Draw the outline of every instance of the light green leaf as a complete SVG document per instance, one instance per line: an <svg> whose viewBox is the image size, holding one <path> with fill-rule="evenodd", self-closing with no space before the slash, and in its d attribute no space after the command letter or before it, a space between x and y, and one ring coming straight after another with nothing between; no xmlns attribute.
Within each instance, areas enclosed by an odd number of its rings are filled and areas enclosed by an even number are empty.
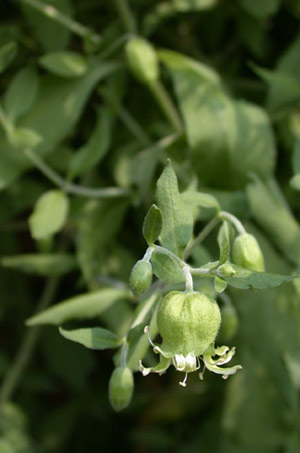
<svg viewBox="0 0 300 453"><path fill-rule="evenodd" d="M44 324L61 325L66 322L71 321L89 319L98 317L111 307L115 303L122 299L130 297L129 291L127 291L116 289L102 289L97 291L74 297L49 308L41 312L28 319L26 323L29 326Z"/></svg>
<svg viewBox="0 0 300 453"><path fill-rule="evenodd" d="M164 170L157 183L156 198L157 198L158 206L161 211L163 222L160 238L162 245L172 251L177 255L182 256L184 250L192 235L193 227L193 221L191 212L184 204L179 193L178 188L177 178L170 161L169 160Z"/></svg>
<svg viewBox="0 0 300 453"><path fill-rule="evenodd" d="M87 71L88 66L87 60L83 55L70 51L57 51L55 52L51 52L44 55L39 59L39 63L43 68L56 75L63 77L69 78L80 77L84 75Z"/></svg>
<svg viewBox="0 0 300 453"><path fill-rule="evenodd" d="M294 263L300 265L300 228L298 223L289 208L286 201L281 193L279 188L274 180L268 180L263 183L259 178L254 178L247 188L247 193L251 211L255 220L270 237L276 247L280 249L284 256Z"/></svg>
<svg viewBox="0 0 300 453"><path fill-rule="evenodd" d="M111 143L112 135L113 117L112 112L108 107L103 107L97 111L97 120L95 128L86 144L76 152L70 164L69 177L73 178L84 173L100 162L109 149Z"/></svg>
<svg viewBox="0 0 300 453"><path fill-rule="evenodd" d="M26 19L31 27L34 33L46 51L61 50L65 48L69 41L71 33L69 29L53 20L53 19L50 13L48 18L47 15L28 5L24 2L21 2L21 7ZM43 4L48 5L55 8L59 11L68 16L71 16L72 11L71 0L38 0Z"/></svg>
<svg viewBox="0 0 300 453"><path fill-rule="evenodd" d="M30 230L33 238L37 240L45 239L60 231L64 224L68 215L69 205L68 197L60 190L52 190L45 193L39 198L29 219Z"/></svg>
<svg viewBox="0 0 300 453"><path fill-rule="evenodd" d="M247 12L255 17L259 18L263 18L267 17L276 13L279 8L281 1L282 0L262 0L264 1L258 0L239 0L239 1L241 5Z"/></svg>
<svg viewBox="0 0 300 453"><path fill-rule="evenodd" d="M13 128L9 131L8 138L8 139L11 145L15 148L19 148L23 149L28 148L36 148L43 140L42 138L38 133L31 129L27 128Z"/></svg>
<svg viewBox="0 0 300 453"><path fill-rule="evenodd" d="M78 267L75 257L71 255L60 253L54 254L28 254L9 256L5 256L1 258L1 265L5 267L25 272L25 273L34 274L45 276L50 275L59 275L70 272Z"/></svg>
<svg viewBox="0 0 300 453"><path fill-rule="evenodd" d="M5 44L0 47L0 74L7 68L14 59L17 53L17 43L13 41L6 44Z"/></svg>
<svg viewBox="0 0 300 453"><path fill-rule="evenodd" d="M222 293L227 287L227 282L223 279L217 276L214 279L214 288L217 293Z"/></svg>
<svg viewBox="0 0 300 453"><path fill-rule="evenodd" d="M101 350L117 348L122 342L114 333L109 330L102 328L98 327L84 328L69 330L60 327L59 331L62 336L71 341L76 342L81 344L87 348L97 350Z"/></svg>
<svg viewBox="0 0 300 453"><path fill-rule="evenodd" d="M299 139L297 140L296 141L293 150L293 154L292 161L293 169L294 173L300 173L300 139Z"/></svg>
<svg viewBox="0 0 300 453"><path fill-rule="evenodd" d="M218 242L220 250L220 259L219 264L221 265L223 264L230 259L230 255L231 235L229 222L224 221L219 231L218 236Z"/></svg>
<svg viewBox="0 0 300 453"><path fill-rule="evenodd" d="M149 210L144 220L143 227L143 235L148 244L151 245L157 240L161 232L162 228L162 217L160 209L154 204L153 204Z"/></svg>
<svg viewBox="0 0 300 453"><path fill-rule="evenodd" d="M185 278L184 274L182 270L179 266L176 261L173 260L170 256L158 253L159 252L154 252L152 255L151 261L153 269L153 273L160 279L163 281L171 283L177 283L184 282Z"/></svg>
<svg viewBox="0 0 300 453"><path fill-rule="evenodd" d="M245 185L249 172L254 172L264 177L271 175L274 169L275 157L275 151L274 138L269 119L264 110L256 105L245 102L231 100L224 90L216 73L209 68L191 59L172 51L159 51L159 57L169 68L173 80L178 101L185 123L188 142L192 150L192 165L203 183L212 184L216 187L231 188L237 188ZM226 180L224 174L228 175Z"/></svg>
<svg viewBox="0 0 300 453"><path fill-rule="evenodd" d="M279 286L284 283L290 282L295 278L299 277L299 275L286 275L274 274L262 272L256 272L250 271L241 267L231 264L232 267L236 272L234 276L230 277L226 277L224 274L220 276L232 286L236 288L243 289L254 288L259 289L263 289L275 287Z"/></svg>
<svg viewBox="0 0 300 453"><path fill-rule="evenodd" d="M290 181L290 184L292 188L296 190L300 190L300 173L298 173L292 177Z"/></svg>
<svg viewBox="0 0 300 453"><path fill-rule="evenodd" d="M14 122L29 111L36 99L38 93L39 81L37 72L33 66L27 66L16 73L4 95L3 106L8 118Z"/></svg>

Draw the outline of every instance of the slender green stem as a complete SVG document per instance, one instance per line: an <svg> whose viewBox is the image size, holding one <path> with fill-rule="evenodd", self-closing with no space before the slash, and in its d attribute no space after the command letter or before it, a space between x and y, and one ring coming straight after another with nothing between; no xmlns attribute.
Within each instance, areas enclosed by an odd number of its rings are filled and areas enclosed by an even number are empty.
<svg viewBox="0 0 300 453"><path fill-rule="evenodd" d="M41 332L41 327L35 327L27 330L25 334L19 350L12 365L5 376L0 391L0 402L6 401L11 399L13 394L17 388L19 384L25 369L29 362L34 348ZM38 306L37 311L40 311L44 309L52 302L59 284L59 277L52 277L47 281Z"/></svg>
<svg viewBox="0 0 300 453"><path fill-rule="evenodd" d="M174 128L180 135L183 131L183 127L181 119L173 102L171 98L165 88L159 80L157 80L149 85L150 90L157 101L162 111L170 123Z"/></svg>
<svg viewBox="0 0 300 453"><path fill-rule="evenodd" d="M225 211L221 211L218 215L218 217L220 220L224 220L228 221L233 224L239 234L242 234L246 232L245 228L244 227L240 221L233 215Z"/></svg>
<svg viewBox="0 0 300 453"><path fill-rule="evenodd" d="M118 11L121 19L123 23L124 27L129 33L136 34L137 32L137 28L136 24L135 19L129 7L127 0L115 0L115 4Z"/></svg>
<svg viewBox="0 0 300 453"><path fill-rule="evenodd" d="M98 34L94 33L88 28L74 20L57 9L51 5L37 0L18 0L37 10L43 14L47 17L58 23L71 31L75 34L83 38L87 38L89 37L96 43L100 42L101 38Z"/></svg>
<svg viewBox="0 0 300 453"><path fill-rule="evenodd" d="M198 245L206 238L219 222L220 221L218 217L214 217L203 229L199 234L186 249L185 252L185 259L187 259L191 254L196 245Z"/></svg>
<svg viewBox="0 0 300 453"><path fill-rule="evenodd" d="M101 189L92 188L81 186L68 182L64 179L51 168L32 150L27 148L24 151L25 154L36 167L51 181L56 185L61 188L67 193L73 194L86 197L93 198L106 198L128 196L130 192L124 189L116 187L109 187Z"/></svg>
<svg viewBox="0 0 300 453"><path fill-rule="evenodd" d="M165 255L170 257L172 259L177 262L181 269L188 267L188 265L175 254L171 251L167 249L164 247L154 244L154 248L157 252Z"/></svg>

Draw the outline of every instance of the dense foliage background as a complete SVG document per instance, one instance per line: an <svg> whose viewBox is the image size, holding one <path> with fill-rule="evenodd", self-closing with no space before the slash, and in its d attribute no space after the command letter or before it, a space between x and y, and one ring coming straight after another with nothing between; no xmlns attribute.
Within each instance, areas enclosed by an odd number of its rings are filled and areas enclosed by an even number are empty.
<svg viewBox="0 0 300 453"><path fill-rule="evenodd" d="M121 335L129 328L137 301L127 291L129 272L146 248L141 231L143 218L154 199L155 184L167 157L171 158L182 190L195 186L216 196L223 208L238 216L257 237L263 250L268 271L290 275L300 264L300 76L299 0L130 0L130 10L124 1L78 0L48 0L55 10L44 9L42 0L15 0L1 3L0 46L0 173L1 327L0 375L2 380L0 418L0 453L128 451L145 452L151 451L243 453L296 453L300 451L300 421L299 400L300 378L300 288L298 280L274 289L258 291L230 290L227 294L233 301L239 317L238 331L232 341L243 370L225 382L217 376L207 375L202 383L192 375L186 390L179 387L175 370L161 377L135 374L135 392L131 406L119 415L112 412L107 395L108 382L113 369L113 351L92 351L61 337L56 326L25 327L24 322L35 310L90 291L113 288L123 295L95 322ZM129 70L123 47L132 33L139 33L155 45L162 66L159 93L136 80ZM41 195L59 186L64 191L55 193L47 208L48 215L40 220L36 203ZM214 256L215 244L213 235L193 257ZM197 233L211 214L209 210L198 211Z"/></svg>

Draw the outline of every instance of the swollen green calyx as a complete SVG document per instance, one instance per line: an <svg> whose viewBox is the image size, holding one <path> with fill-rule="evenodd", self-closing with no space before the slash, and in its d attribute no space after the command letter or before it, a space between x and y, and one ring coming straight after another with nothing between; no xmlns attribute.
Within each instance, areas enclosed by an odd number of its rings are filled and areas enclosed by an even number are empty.
<svg viewBox="0 0 300 453"><path fill-rule="evenodd" d="M229 349L226 345L215 349L214 344L221 322L221 315L219 307L215 300L199 292L188 292L172 291L162 298L157 313L157 321L158 331L162 338L162 345L155 345L150 338L148 329L146 326L145 331L148 335L150 343L153 347L154 352L160 354L160 361L157 366L150 368L145 368L140 361L140 370L145 376L151 372L164 373L171 363L172 363L177 370L185 372L185 379L179 384L186 387L187 374L200 369L200 358L204 363L204 367L218 374L222 374L224 378L240 369L240 365L229 368L221 368L220 366L230 361L235 352L235 348ZM202 379L204 369L199 377Z"/></svg>

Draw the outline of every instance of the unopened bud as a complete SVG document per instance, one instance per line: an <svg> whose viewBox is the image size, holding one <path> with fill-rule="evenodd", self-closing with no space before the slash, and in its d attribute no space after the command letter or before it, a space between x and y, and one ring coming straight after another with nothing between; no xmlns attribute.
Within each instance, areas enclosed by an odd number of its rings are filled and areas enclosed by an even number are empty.
<svg viewBox="0 0 300 453"><path fill-rule="evenodd" d="M129 284L130 288L135 296L139 296L147 290L151 284L152 280L152 266L148 261L141 260L136 263L131 272L129 280Z"/></svg>
<svg viewBox="0 0 300 453"><path fill-rule="evenodd" d="M159 78L159 65L156 53L154 49L151 44L147 41L141 38L133 38L127 42L126 49L125 47L128 63L131 71L136 78L141 82L147 84L151 84Z"/></svg>
<svg viewBox="0 0 300 453"><path fill-rule="evenodd" d="M256 239L252 234L246 233L242 233L234 240L232 254L233 261L235 264L245 268L249 270L260 272L264 272L264 260L262 252Z"/></svg>
<svg viewBox="0 0 300 453"><path fill-rule="evenodd" d="M125 367L117 367L113 372L110 379L109 384L109 398L111 405L116 412L118 412L126 408L130 403L132 398L134 386L133 372L129 368Z"/></svg>

